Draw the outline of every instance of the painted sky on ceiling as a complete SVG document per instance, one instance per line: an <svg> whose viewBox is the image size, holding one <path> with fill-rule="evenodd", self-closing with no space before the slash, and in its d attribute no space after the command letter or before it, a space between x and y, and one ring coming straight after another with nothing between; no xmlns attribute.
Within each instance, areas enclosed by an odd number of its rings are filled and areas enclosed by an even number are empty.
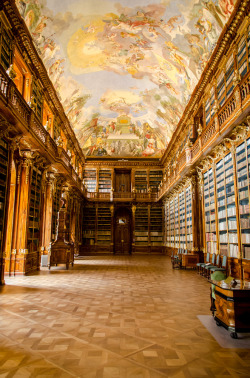
<svg viewBox="0 0 250 378"><path fill-rule="evenodd" d="M222 30L232 11L236 0L83 0L17 0L16 4L30 31L35 44L61 100L62 104L86 156L149 157L160 157L166 147L215 45Z"/></svg>

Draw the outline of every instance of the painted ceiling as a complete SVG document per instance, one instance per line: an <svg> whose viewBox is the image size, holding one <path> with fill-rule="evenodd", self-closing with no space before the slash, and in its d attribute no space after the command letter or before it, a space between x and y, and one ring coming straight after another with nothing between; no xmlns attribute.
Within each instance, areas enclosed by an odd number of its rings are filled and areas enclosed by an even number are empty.
<svg viewBox="0 0 250 378"><path fill-rule="evenodd" d="M43 61L86 157L87 156L140 157L160 157L165 149L206 64L224 26L233 10L236 0L16 0L16 4L30 31L38 51Z"/></svg>

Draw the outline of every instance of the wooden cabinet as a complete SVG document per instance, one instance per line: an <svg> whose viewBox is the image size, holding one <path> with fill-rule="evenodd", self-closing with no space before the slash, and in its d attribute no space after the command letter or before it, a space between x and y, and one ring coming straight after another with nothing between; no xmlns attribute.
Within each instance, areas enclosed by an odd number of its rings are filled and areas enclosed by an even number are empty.
<svg viewBox="0 0 250 378"><path fill-rule="evenodd" d="M217 325L221 325L231 332L231 336L234 338L237 338L237 332L241 333L244 332L250 332L250 283L245 281L245 286L241 289L240 281L234 288L231 286L226 284L220 283L217 281L211 281L215 286L215 303L216 309L215 320L217 323Z"/></svg>

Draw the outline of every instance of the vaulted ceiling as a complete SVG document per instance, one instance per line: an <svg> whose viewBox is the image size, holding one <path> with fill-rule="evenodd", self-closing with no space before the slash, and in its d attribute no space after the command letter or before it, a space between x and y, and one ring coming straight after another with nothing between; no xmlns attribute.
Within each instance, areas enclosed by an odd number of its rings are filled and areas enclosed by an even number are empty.
<svg viewBox="0 0 250 378"><path fill-rule="evenodd" d="M235 0L16 0L16 4L30 31L35 44L58 94L67 115L86 156L147 157L160 157L166 147L190 97L215 46L220 34L234 7Z"/></svg>

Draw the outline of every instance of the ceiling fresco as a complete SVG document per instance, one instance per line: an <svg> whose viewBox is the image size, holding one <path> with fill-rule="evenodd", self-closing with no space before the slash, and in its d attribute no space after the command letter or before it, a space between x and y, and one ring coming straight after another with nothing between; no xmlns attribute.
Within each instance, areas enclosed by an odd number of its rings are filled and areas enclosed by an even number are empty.
<svg viewBox="0 0 250 378"><path fill-rule="evenodd" d="M223 28L233 10L235 0L49 0L17 0L16 4L30 31L35 44L48 72L82 148L85 156L142 157L160 157L165 149L205 66Z"/></svg>

